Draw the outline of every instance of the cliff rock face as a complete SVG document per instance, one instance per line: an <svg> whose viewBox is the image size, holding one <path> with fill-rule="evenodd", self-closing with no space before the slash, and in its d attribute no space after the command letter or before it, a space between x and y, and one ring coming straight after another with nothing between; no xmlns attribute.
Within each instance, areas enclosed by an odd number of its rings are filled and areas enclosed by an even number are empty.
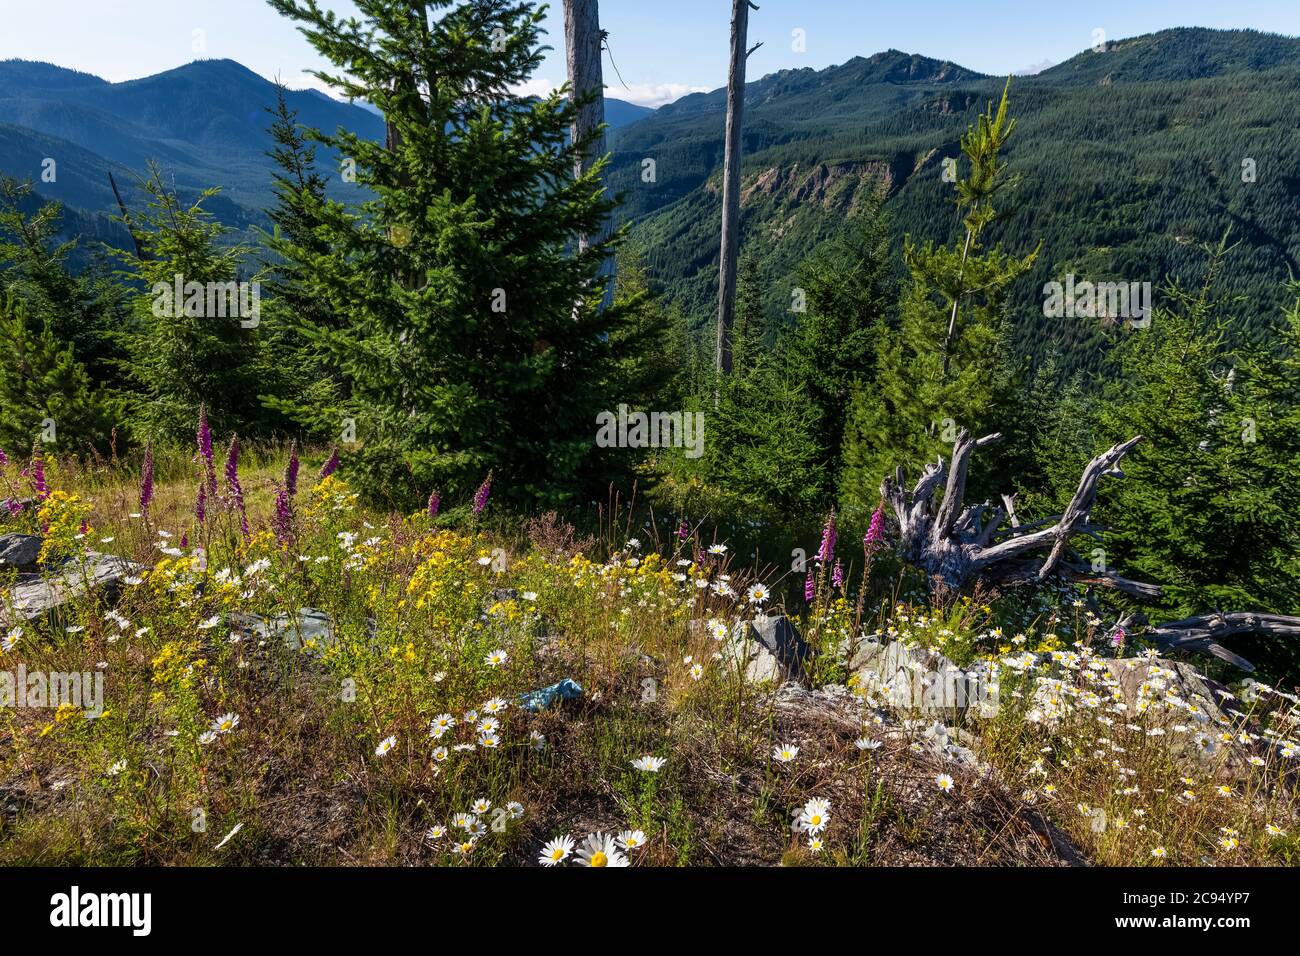
<svg viewBox="0 0 1300 956"><path fill-rule="evenodd" d="M887 190L893 187L894 177L888 164L881 162L819 163L810 166L797 163L783 167L771 167L751 178L742 189L741 206L747 206L764 196L783 206L800 206L816 205L825 209L851 213L856 207L861 190L878 188L882 184Z"/></svg>

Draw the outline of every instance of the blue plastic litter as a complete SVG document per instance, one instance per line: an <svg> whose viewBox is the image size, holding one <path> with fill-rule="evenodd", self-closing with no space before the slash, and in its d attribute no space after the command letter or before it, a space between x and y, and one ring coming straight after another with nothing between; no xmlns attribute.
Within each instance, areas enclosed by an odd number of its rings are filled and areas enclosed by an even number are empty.
<svg viewBox="0 0 1300 956"><path fill-rule="evenodd" d="M573 680L567 678L553 685L526 693L520 696L519 701L524 710L535 712L546 709L558 701L575 699L583 694L583 688Z"/></svg>

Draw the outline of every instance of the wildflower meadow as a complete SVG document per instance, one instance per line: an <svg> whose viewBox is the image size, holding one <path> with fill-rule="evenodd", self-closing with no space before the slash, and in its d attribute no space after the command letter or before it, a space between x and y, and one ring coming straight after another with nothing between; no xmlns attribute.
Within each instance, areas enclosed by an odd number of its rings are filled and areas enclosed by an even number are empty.
<svg viewBox="0 0 1300 956"><path fill-rule="evenodd" d="M974 598L938 607L869 569L891 542L876 521L851 559L829 517L806 577L743 564L726 543L612 500L596 532L583 537L553 513L522 524L493 514L493 482L485 479L471 500L404 514L371 510L335 470L337 453L229 445L222 463L204 417L190 456L145 451L136 464L7 458L0 480L11 500L29 502L4 520L5 541L27 534L41 543L30 576L5 572L3 672L102 674L103 699L95 714L76 704L4 709L2 861L9 864L370 864L571 866L972 864L1245 865L1294 864L1297 852L1297 698L1260 682L1199 697L1186 675L1139 636L1121 635L1069 587L1015 615ZM807 647L795 685L779 660L755 674L746 629L777 616L794 624ZM984 682L980 699L953 703L914 692L910 671L930 653ZM13 601L20 579L68 579L63 598L37 615ZM911 650L897 674L859 664L865 648ZM123 560L121 579L95 586L85 572L106 551Z"/></svg>

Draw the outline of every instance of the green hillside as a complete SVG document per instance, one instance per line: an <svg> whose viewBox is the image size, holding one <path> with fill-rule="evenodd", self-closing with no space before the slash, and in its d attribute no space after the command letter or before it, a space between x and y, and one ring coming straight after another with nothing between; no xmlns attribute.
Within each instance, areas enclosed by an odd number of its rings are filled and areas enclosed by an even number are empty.
<svg viewBox="0 0 1300 956"><path fill-rule="evenodd" d="M1091 320L1043 319L1042 283L1072 272L1081 279L1149 281L1157 288L1169 277L1187 278L1204 259L1200 247L1230 233L1240 244L1228 259L1227 290L1250 298L1235 327L1247 339L1279 312L1281 286L1300 256L1300 71L1300 40L1249 32L1178 29L1115 43L1104 53L1086 52L1037 76L1015 78L1011 92L1020 127L1006 158L1023 178L1013 219L994 233L1012 252L1027 252L1040 237L1045 244L1034 273L1020 284L1012 306L1024 351L1040 354L1051 345L1067 348L1079 365L1096 366L1102 340L1118 333ZM789 306L795 268L816 242L835 233L866 190L885 183L897 231L947 241L959 227L941 174L943 158L956 156L958 137L1004 82L948 64L891 51L818 72L807 70L767 76L747 88L743 201L743 246L753 261L769 317L778 322ZM701 327L712 319L716 282L723 118L721 91L686 98L615 136L614 177L652 274ZM640 174L645 158L656 159L657 183L643 183ZM1255 160L1256 181L1242 182L1246 159Z"/></svg>

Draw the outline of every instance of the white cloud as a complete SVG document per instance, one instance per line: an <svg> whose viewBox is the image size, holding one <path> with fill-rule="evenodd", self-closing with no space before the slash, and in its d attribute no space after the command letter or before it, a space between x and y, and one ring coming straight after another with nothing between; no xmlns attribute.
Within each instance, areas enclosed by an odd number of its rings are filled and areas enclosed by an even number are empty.
<svg viewBox="0 0 1300 956"><path fill-rule="evenodd" d="M675 83L652 83L632 84L627 88L606 74L606 97L623 100L639 105L656 108L693 92L708 92L709 88ZM535 77L511 89L517 94L543 96L547 95L563 84L541 77Z"/></svg>
<svg viewBox="0 0 1300 956"><path fill-rule="evenodd" d="M518 95L543 97L547 96L560 85L542 77L532 77L524 83L512 87L512 91Z"/></svg>
<svg viewBox="0 0 1300 956"><path fill-rule="evenodd" d="M708 87L674 83L653 83L631 84L628 88L617 82L612 82L606 76L606 96L644 106L656 108L691 93L709 91ZM305 71L293 77L287 77L283 80L289 88L297 90L313 89L340 100L337 90ZM562 84L543 77L534 77L512 88L516 94L528 96L547 96Z"/></svg>
<svg viewBox="0 0 1300 956"><path fill-rule="evenodd" d="M1035 75L1056 65L1052 60L1045 58L1043 60L1036 63L1031 64L1013 72L1017 76L1026 76Z"/></svg>
<svg viewBox="0 0 1300 956"><path fill-rule="evenodd" d="M655 108L664 105L690 93L708 92L710 88L676 83L652 83L630 84L627 88L617 82L609 83L607 78L606 96L623 100L639 105Z"/></svg>

